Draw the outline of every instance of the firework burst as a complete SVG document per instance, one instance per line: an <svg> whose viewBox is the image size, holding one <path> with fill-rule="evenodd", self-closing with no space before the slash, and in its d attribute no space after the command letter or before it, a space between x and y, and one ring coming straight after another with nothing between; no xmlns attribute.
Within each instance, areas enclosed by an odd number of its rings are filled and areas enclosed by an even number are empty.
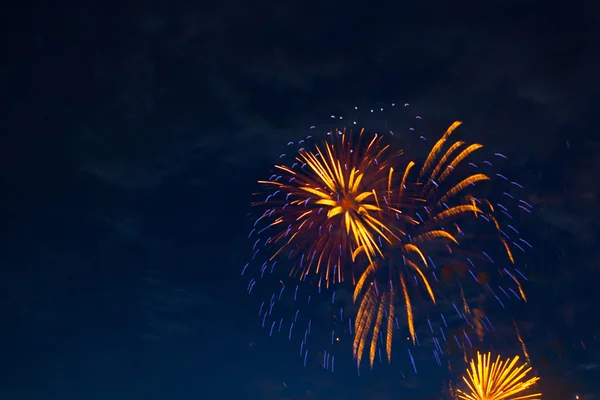
<svg viewBox="0 0 600 400"><path fill-rule="evenodd" d="M457 389L458 398L462 400L541 400L541 393L529 394L523 394L539 381L539 377L526 378L532 368L524 364L516 366L520 357L516 356L512 359L501 361L500 356L497 357L496 361L491 362L491 354L481 355L478 351L477 356L477 360L471 360L470 364L470 368L466 370L467 375L462 377L469 390L468 393L461 390Z"/></svg>
<svg viewBox="0 0 600 400"><path fill-rule="evenodd" d="M303 333L299 350L306 362L308 355L307 342L316 325L332 325L322 320L329 319L336 329L329 331L329 352L323 350L323 366L330 365L331 347L337 344L341 332L353 333L351 322L342 326L343 313L348 303L341 292L337 298L333 286L348 282L348 287L353 287L362 270L354 271L356 257L362 257L372 262L382 256L382 245L397 240L385 221L396 212L385 202L380 202L383 197L380 193L389 191L393 172L392 162L398 157L384 141L384 135L343 129L329 131L325 140L313 140L312 135L296 143L288 143L289 147L300 146L291 157L283 153L280 159L292 159L287 163L278 164L269 179L259 182L267 192L253 205L264 210L256 221L249 237L254 238L252 261L244 267L243 274L250 265L258 261L261 280L277 281L278 290L271 294L270 300L261 304L259 311L263 327L270 327L270 335L285 330L290 340L295 330ZM330 296L332 306L324 310L317 296L326 293ZM248 291L252 292L258 279L250 278ZM338 304L339 312L334 314L328 309ZM292 308L297 308L292 319L289 314ZM322 317L312 320L317 313Z"/></svg>
<svg viewBox="0 0 600 400"><path fill-rule="evenodd" d="M482 311L471 307L463 275L472 277L479 292L489 292L504 306L497 292L526 301L521 282L525 275L509 264L514 263L513 250L530 247L513 225L514 215L509 212L516 204L521 211L530 212L530 206L513 193L520 185L493 171L491 162L474 157L483 146L449 139L461 122L452 124L420 161L411 154L392 150L385 135L369 131L331 130L325 140L306 139L287 145L299 148L281 156L282 161L268 180L260 181L265 191L254 205L262 209L249 236L253 241L253 259L243 268L242 275L250 265L259 267L259 273L250 278L247 291L251 293L260 278L271 281L276 290L268 293L270 299L262 302L258 313L270 336L281 331L290 341L296 334L300 341L300 353L306 366L309 345L316 330L327 332L326 339L319 342L315 357L324 368L333 370L333 350L350 342L353 356L359 367L366 353L372 367L377 354L382 363L382 349L391 363L392 342L403 330L398 318L406 320L409 342L419 347L419 333L429 333L435 361L440 365L447 339L463 349L471 333L494 329ZM490 201L485 188L495 188L499 179L511 187L500 191L505 200ZM514 289L492 284L490 272L494 269L514 283ZM456 312L458 318L444 315L448 309ZM408 351L415 374L417 369L409 347ZM506 157L496 152L498 160ZM448 259L456 264L444 265Z"/></svg>
<svg viewBox="0 0 600 400"><path fill-rule="evenodd" d="M434 305L437 297L443 294L444 284L439 279L449 275L447 269L436 273L434 258L443 259L462 257L464 268L476 282L494 295L503 304L488 283L486 269L476 268L475 261L479 258L490 264L495 263L481 243L491 240L503 251L505 263L514 264L513 248L524 249L506 234L496 215L496 209L488 199L476 195L479 185L491 182L492 178L469 159L484 146L476 143L469 145L462 141L449 142L450 136L461 123L456 120L433 146L419 169L414 161L407 162L394 189L384 199L396 213L396 218L387 219L388 227L394 234L383 250L383 256L374 262L368 259L368 264L354 288L354 301L359 303L355 326L353 354L359 365L367 348L371 368L380 345L384 346L390 363L394 330L398 327L396 304L402 304L405 312L408 331L414 345L419 341L415 329L413 298L422 294ZM481 336L484 329L488 329L480 310L471 311L460 279L456 279L460 301L459 306L452 302L459 317ZM498 271L515 282L518 293L511 288L509 292L499 287L507 295L510 291L517 298L526 300L518 270L512 272L504 266ZM440 326L441 338L433 334L434 356L440 366L443 352L440 342L447 337ZM460 227L464 226L483 225L486 234L473 237ZM504 205L497 203L503 215L512 218ZM431 321L427 318L430 334L435 333ZM464 329L459 336L471 343ZM409 354L416 373L416 368L409 349ZM441 314L443 324L448 327L446 320ZM483 161L484 165L492 166L491 162ZM503 193L508 197L513 197L507 192ZM460 168L467 163L467 168Z"/></svg>
<svg viewBox="0 0 600 400"><path fill-rule="evenodd" d="M388 161L393 158L388 145L382 145L382 135L374 135L367 139L362 129L356 136L348 130L329 132L330 139L315 145L313 149L300 148L292 165L276 165L276 171L269 180L259 181L269 192L264 201L254 204L268 207L254 225L268 224L257 231L258 236L273 232L262 245L274 250L268 261L272 261L282 255L295 262L290 274L303 280L312 274L318 276L318 285L329 286L334 283L343 281L348 275L344 268L346 258L353 260L362 253L370 260L382 255L379 238L390 243L394 235L383 218L390 207L379 202L379 193L388 189L392 169ZM255 243L255 252L260 244L260 236Z"/></svg>

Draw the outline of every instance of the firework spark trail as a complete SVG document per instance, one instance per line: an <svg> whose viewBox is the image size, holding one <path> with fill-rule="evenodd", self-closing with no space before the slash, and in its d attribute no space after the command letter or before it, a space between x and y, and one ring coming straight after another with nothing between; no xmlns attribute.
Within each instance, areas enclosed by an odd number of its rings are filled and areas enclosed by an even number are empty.
<svg viewBox="0 0 600 400"><path fill-rule="evenodd" d="M527 363L531 363L529 354L525 343L522 337L516 321L513 318L513 322L517 337L521 345L522 351Z"/></svg>

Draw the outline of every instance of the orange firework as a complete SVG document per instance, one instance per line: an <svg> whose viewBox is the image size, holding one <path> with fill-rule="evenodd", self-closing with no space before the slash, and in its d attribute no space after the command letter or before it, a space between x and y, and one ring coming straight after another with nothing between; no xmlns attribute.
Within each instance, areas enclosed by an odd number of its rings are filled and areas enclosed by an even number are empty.
<svg viewBox="0 0 600 400"><path fill-rule="evenodd" d="M382 255L380 238L390 243L394 235L383 218L389 206L380 203L380 192L386 191L389 185L388 178L392 170L390 162L394 155L390 154L389 146L382 144L382 135L374 135L368 139L362 130L354 138L352 132L344 130L330 133L330 140L314 146L314 150L300 149L292 165L277 165L275 174L268 180L258 182L272 190L264 203L268 208L257 221L266 220L268 225L259 232L273 229L274 234L266 240L265 244L276 249L270 257L271 261L280 254L296 260L290 274L298 277L302 280L312 273L319 276L319 285L324 284L327 288L333 283L343 281L347 272L342 269L347 258L354 260L357 255L363 254L370 260Z"/></svg>
<svg viewBox="0 0 600 400"><path fill-rule="evenodd" d="M387 194L391 209L398 211L397 218L388 220L389 228L393 233L381 257L374 261L368 259L368 265L354 287L354 301L360 302L355 324L353 352L359 366L365 349L369 349L370 364L373 365L381 330L385 330L384 339L388 360L391 361L392 341L396 311L395 304L402 302L406 311L408 328L413 342L416 340L411 290L411 276L421 286L431 302L436 303L436 292L433 285L438 281L431 268L433 263L423 246L435 245L451 254L459 250L459 239L464 234L458 224L466 218L485 220L492 229L512 263L513 257L505 238L500 235L501 228L493 214L494 210L489 201L475 198L469 189L484 181L489 181L490 177L476 169L474 173L460 174L458 167L468 156L484 146L477 144L466 145L461 140L446 146L451 133L462 123L457 120L449 127L440 140L435 143L419 171L415 171L416 164L411 161L406 164L398 184ZM471 312L462 293L463 307L466 312ZM518 285L524 298L519 279L515 275L510 275Z"/></svg>
<svg viewBox="0 0 600 400"><path fill-rule="evenodd" d="M516 356L512 359L501 361L499 355L495 362L491 362L491 354L481 355L478 351L477 356L477 360L471 360L470 365L470 369L466 369L467 375L462 377L469 390L468 393L461 390L457 389L458 398L462 400L538 400L542 397L541 393L529 394L523 394L539 381L539 377L526 378L527 374L533 369L525 364L515 367L520 357Z"/></svg>
<svg viewBox="0 0 600 400"><path fill-rule="evenodd" d="M402 151L394 151L386 144L384 135L346 129L330 131L326 140L314 142L311 136L297 143L301 148L288 157L284 154L279 158L291 161L276 166L273 175L260 183L267 193L255 205L263 208L249 236L254 241L252 260L243 268L242 275L249 266L260 267L260 279L267 284L268 297L259 306L258 313L269 336L278 335L300 341L299 352L305 363L315 359L326 369L334 370L334 352L351 342L358 367L366 353L372 368L376 354L390 362L394 329L401 329L397 318L405 318L412 343L419 344L420 326L415 323L422 311L439 302L447 308L426 317L435 347L432 351L439 365L444 352L436 336L471 343L466 330L476 331L480 338L492 325L481 310L467 304L472 292L459 278L469 274L501 303L500 294L526 300L520 281L525 276L517 269L499 262L498 272L516 283L515 290L492 284L486 267L494 263L482 238L489 238L504 251L510 263L514 263L513 249L528 246L514 226L509 224L510 231L503 230L501 223L513 218L502 198L489 202L479 186L497 176L516 186L521 186L501 175L485 172L493 163L484 160L478 166L474 156L483 145L450 140L451 135L462 123L456 120L431 148L423 161L409 158ZM500 191L529 213L531 205L512 197L513 187ZM264 295L263 282L257 285L259 277L250 277L247 290L251 294L254 287ZM444 314L451 304L460 318L446 321ZM435 262L451 261L436 271ZM358 304L356 315L348 301ZM346 297L346 288L351 288L352 298ZM498 192L494 186L486 186L486 190ZM480 269L480 261L488 264ZM461 321L468 322L465 330ZM284 271L275 269L277 263Z"/></svg>

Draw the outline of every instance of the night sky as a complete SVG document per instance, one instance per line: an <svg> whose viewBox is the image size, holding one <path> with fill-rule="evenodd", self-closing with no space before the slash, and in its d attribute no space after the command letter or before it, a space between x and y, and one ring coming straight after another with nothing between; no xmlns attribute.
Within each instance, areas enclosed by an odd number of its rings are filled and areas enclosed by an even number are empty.
<svg viewBox="0 0 600 400"><path fill-rule="evenodd" d="M247 234L252 223L250 203L259 179L266 179L288 141L305 137L308 127L358 105L409 103L436 134L455 120L464 121L465 135L509 156L509 169L518 176L536 210L525 223L535 249L527 254L529 304L513 304L497 314L498 332L492 339L498 349L520 349L510 327L514 317L527 344L545 399L600 399L599 228L600 135L596 118L600 104L600 6L589 0L561 2L525 1L301 2L221 0L217 1L124 1L15 2L2 12L4 60L1 64L1 172L0 309L4 324L0 336L0 398L9 400L302 399L439 399L448 371L426 362L416 375L383 365L357 379L356 374L303 367L295 344L274 343L260 326L255 299L248 296L240 270L252 253Z"/></svg>

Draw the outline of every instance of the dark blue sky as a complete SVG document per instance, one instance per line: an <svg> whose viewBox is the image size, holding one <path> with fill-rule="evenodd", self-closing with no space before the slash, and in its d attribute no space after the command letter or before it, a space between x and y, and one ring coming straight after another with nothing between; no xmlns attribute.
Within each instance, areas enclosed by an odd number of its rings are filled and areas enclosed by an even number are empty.
<svg viewBox="0 0 600 400"><path fill-rule="evenodd" d="M249 254L248 232L251 194L288 142L304 135L307 126L353 105L408 101L439 131L457 118L484 145L510 155L511 167L526 185L537 211L525 228L534 236L535 248L527 260L532 273L529 306L508 311L504 319L518 318L542 379L546 399L564 399L576 392L584 399L600 398L600 355L598 307L598 186L600 137L595 119L600 98L600 9L593 1L577 0L562 4L536 1L348 3L313 4L284 2L223 2L72 2L59 5L31 2L13 4L4 13L5 62L1 63L1 182L0 301L3 317L0 397L8 399L240 399L437 398L442 385L435 369L402 380L393 369L377 369L358 380L344 373L329 375L318 369L307 369L284 346L267 341L238 274Z"/></svg>

